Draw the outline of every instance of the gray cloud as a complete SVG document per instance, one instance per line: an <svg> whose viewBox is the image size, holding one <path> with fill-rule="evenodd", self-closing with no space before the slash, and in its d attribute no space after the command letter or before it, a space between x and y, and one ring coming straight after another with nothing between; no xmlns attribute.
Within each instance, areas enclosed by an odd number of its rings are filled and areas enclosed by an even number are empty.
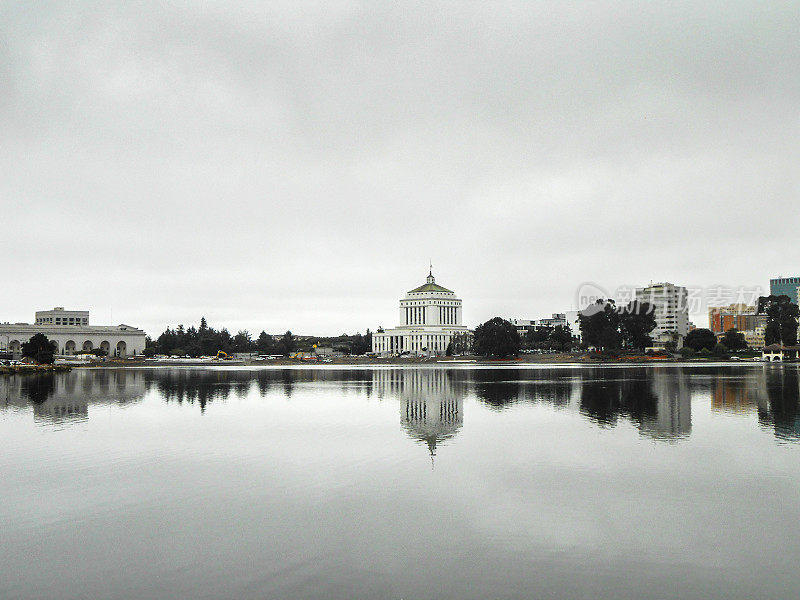
<svg viewBox="0 0 800 600"><path fill-rule="evenodd" d="M800 10L795 3L551 3L310 3L175 5L5 3L0 11L0 125L5 153L0 168L6 282L10 283L0 320L30 320L35 309L55 305L93 308L95 320L127 321L157 333L168 323L208 321L236 329L335 333L395 324L397 298L421 280L431 257L440 280L463 296L468 325L497 314L530 317L570 308L577 285L589 279L613 287L665 279L684 284L767 284L771 275L795 273L800 119L800 46L795 39Z"/></svg>

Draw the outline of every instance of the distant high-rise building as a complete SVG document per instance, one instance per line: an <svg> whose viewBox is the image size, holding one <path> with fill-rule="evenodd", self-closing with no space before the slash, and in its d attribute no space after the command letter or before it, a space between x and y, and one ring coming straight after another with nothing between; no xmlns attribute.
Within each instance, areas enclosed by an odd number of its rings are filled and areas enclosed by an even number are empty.
<svg viewBox="0 0 800 600"><path fill-rule="evenodd" d="M662 283L655 283L643 288L637 288L635 293L637 302L646 302L653 306L657 326L650 334L653 339L658 339L664 334L676 334L683 338L688 334L688 293L686 288L667 282Z"/></svg>
<svg viewBox="0 0 800 600"><path fill-rule="evenodd" d="M777 278L770 279L770 295L778 296L783 295L788 296L793 303L798 304L798 296L800 293L800 277L779 277Z"/></svg>
<svg viewBox="0 0 800 600"><path fill-rule="evenodd" d="M723 333L731 329L736 329L740 331L748 330L754 328L756 324L756 307L742 303L735 303L727 306L713 306L708 308L709 324L709 329L715 333Z"/></svg>
<svg viewBox="0 0 800 600"><path fill-rule="evenodd" d="M713 307L708 308L709 320L709 329L716 334L723 334L731 329L736 329L744 335L749 346L753 348L763 348L767 316L757 314L757 307L741 303L735 303L727 306Z"/></svg>

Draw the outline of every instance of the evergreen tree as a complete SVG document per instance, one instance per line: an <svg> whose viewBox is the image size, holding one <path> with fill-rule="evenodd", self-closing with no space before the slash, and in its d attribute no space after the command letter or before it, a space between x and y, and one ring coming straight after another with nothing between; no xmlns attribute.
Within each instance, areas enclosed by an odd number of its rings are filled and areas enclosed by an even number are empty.
<svg viewBox="0 0 800 600"><path fill-rule="evenodd" d="M287 331L282 337L279 344L280 349L280 353L285 356L289 356L295 349L296 342L294 337L291 331Z"/></svg>
<svg viewBox="0 0 800 600"><path fill-rule="evenodd" d="M263 354L268 354L272 352L274 344L273 338L268 334L262 330L256 342L256 347L259 352Z"/></svg>

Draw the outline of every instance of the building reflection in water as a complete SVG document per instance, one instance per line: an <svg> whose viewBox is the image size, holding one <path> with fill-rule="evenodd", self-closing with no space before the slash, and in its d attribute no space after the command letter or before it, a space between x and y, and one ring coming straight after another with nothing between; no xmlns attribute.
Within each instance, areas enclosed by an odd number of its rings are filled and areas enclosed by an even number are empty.
<svg viewBox="0 0 800 600"><path fill-rule="evenodd" d="M712 410L729 414L746 415L757 413L759 424L774 431L775 436L781 439L793 441L800 440L800 373L796 364L763 364L749 367L729 367L723 370L709 368L706 372L711 381L711 402Z"/></svg>
<svg viewBox="0 0 800 600"><path fill-rule="evenodd" d="M655 413L644 414L637 421L640 430L643 434L656 439L672 440L687 437L691 434L692 426L691 411L691 393L689 388L688 375L683 369L658 369L651 369L650 385L652 394L655 398Z"/></svg>
<svg viewBox="0 0 800 600"><path fill-rule="evenodd" d="M454 437L463 426L463 401L466 394L466 384L464 372L441 369L389 369L373 371L372 377L373 387L379 398L386 396L393 396L399 399L401 426L408 436L427 446L432 462L437 453L437 449L444 441Z"/></svg>
<svg viewBox="0 0 800 600"><path fill-rule="evenodd" d="M713 411L740 414L747 414L756 410L762 386L748 378L734 378L717 374L713 384L711 398L711 407Z"/></svg>
<svg viewBox="0 0 800 600"><path fill-rule="evenodd" d="M689 436L691 432L691 397L687 374L681 369L659 368L633 368L629 370L609 369L599 372L593 369L587 371L577 383L580 388L580 412L603 426L615 426L619 419L626 419L637 426L641 434L659 440L677 440Z"/></svg>
<svg viewBox="0 0 800 600"><path fill-rule="evenodd" d="M93 405L123 405L140 401L151 391L167 402L196 404L203 412L211 401L248 395L255 388L262 395L277 391L288 399L302 387L335 386L339 392L394 397L400 401L400 422L407 435L427 445L433 457L439 444L455 436L463 426L464 399L470 394L491 410L502 410L517 403L547 403L559 409L575 410L601 427L615 427L621 420L634 424L642 435L659 440L678 440L692 434L692 396L709 398L712 410L744 415L757 413L759 423L783 440L800 441L800 372L794 364L683 368L666 366L617 368L591 367L523 369L461 369L427 368L354 369L272 369L250 370L218 369L76 369L69 373L32 376L22 375L0 377L0 410L32 409L34 420L41 423L67 423L87 420Z"/></svg>
<svg viewBox="0 0 800 600"><path fill-rule="evenodd" d="M137 402L143 398L146 392L145 379L143 372L120 369L76 369L69 373L0 377L0 398L5 409L21 409L32 405L34 421L41 424L66 424L87 421L91 405L121 405Z"/></svg>

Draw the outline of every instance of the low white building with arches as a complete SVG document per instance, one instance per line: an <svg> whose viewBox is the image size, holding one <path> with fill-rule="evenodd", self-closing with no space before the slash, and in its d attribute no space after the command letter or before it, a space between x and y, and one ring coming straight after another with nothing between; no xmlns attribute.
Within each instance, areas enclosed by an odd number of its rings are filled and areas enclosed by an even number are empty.
<svg viewBox="0 0 800 600"><path fill-rule="evenodd" d="M42 333L53 343L56 356L68 356L101 348L111 357L125 357L142 355L145 347L145 332L135 327L123 324L117 325L89 325L88 311L66 311L61 307L57 307L51 311L41 311L36 313L36 324L18 323L0 323L0 351L9 352L16 357L21 355L22 344L38 333Z"/></svg>

